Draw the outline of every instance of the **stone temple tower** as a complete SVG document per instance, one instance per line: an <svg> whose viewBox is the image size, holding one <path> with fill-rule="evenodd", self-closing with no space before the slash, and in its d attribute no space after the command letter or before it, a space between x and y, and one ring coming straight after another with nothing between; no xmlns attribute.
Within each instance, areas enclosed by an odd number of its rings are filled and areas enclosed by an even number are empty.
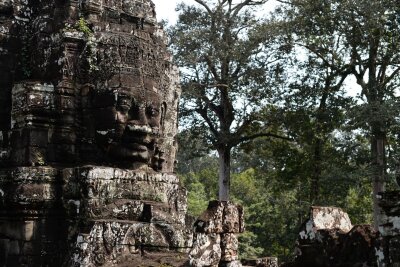
<svg viewBox="0 0 400 267"><path fill-rule="evenodd" d="M177 69L171 63L171 57L166 48L166 39L156 21L154 6L150 0L0 0L0 266L146 266L166 264L181 266L185 260L185 253L191 245L190 231L186 226L186 193L173 172L176 148L175 137L177 133L177 108L180 92Z"/></svg>

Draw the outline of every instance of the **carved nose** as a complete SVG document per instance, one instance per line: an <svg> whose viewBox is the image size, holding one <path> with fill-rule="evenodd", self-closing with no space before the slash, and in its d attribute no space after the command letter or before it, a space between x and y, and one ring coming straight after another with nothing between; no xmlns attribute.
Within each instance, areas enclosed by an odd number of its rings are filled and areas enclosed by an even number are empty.
<svg viewBox="0 0 400 267"><path fill-rule="evenodd" d="M129 111L128 115L129 121L131 125L140 125L140 126L148 124L146 115L144 107L132 105L131 109Z"/></svg>

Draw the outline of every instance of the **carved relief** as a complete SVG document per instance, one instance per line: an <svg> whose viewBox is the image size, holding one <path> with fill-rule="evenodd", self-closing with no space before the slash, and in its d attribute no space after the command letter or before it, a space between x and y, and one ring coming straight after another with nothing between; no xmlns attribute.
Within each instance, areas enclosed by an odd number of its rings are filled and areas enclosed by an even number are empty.
<svg viewBox="0 0 400 267"><path fill-rule="evenodd" d="M186 193L173 173L176 149L175 138L177 131L177 109L180 90L177 70L172 64L160 29L156 24L154 6L150 0L22 1L0 1L0 266L95 266L107 264L124 266L124 261L141 262L144 254L153 253L155 248L176 253L175 260L185 258L180 252L190 247L190 231L185 227Z"/></svg>

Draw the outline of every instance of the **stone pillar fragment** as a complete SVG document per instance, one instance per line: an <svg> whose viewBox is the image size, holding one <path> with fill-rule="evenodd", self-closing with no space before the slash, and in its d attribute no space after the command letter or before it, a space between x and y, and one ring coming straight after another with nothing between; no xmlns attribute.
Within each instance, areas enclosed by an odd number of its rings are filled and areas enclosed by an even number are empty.
<svg viewBox="0 0 400 267"><path fill-rule="evenodd" d="M379 205L382 209L382 213L380 216L379 231L383 238L383 242L382 245L376 252L380 266L393 266L395 267L400 266L400 191L393 191L389 192L380 193L378 198L379 200Z"/></svg>
<svg viewBox="0 0 400 267"><path fill-rule="evenodd" d="M190 266L200 267L201 266L241 266L241 264L238 260L238 243L237 234L244 232L244 221L243 208L230 202L211 201L208 206L207 210L199 217L195 223L195 229L193 247L189 254Z"/></svg>

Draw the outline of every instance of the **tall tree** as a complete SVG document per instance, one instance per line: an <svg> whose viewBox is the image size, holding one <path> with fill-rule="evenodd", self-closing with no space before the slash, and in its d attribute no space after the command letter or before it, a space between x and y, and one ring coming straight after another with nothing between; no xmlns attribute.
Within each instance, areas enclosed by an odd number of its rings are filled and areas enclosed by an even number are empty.
<svg viewBox="0 0 400 267"><path fill-rule="evenodd" d="M223 201L229 200L231 152L232 148L243 142L262 136L280 137L271 131L268 125L260 120L259 112L264 105L272 87L272 82L281 69L275 51L280 49L276 45L273 33L274 27L257 18L255 8L259 9L268 0L243 0L239 1L225 0L213 1L195 0L196 6L183 4L179 5L180 15L177 23L171 30L171 42L175 51L177 63L183 71L182 87L181 116L186 119L186 124L204 130L211 147L217 151L219 159L219 199Z"/></svg>
<svg viewBox="0 0 400 267"><path fill-rule="evenodd" d="M377 202L377 193L384 190L386 175L386 142L389 123L393 118L394 91L396 87L400 70L400 34L399 5L398 1L384 0L365 1L359 0L330 0L322 1L300 0L281 1L287 4L286 13L288 21L292 19L297 22L297 26L294 30L294 35L302 35L307 42L305 47L329 65L333 56L349 68L351 73L355 78L360 90L360 100L364 102L362 106L364 111L362 119L369 129L371 162L373 190L374 216L375 227L378 221L379 209ZM333 54L327 57L330 48L326 45L329 38L339 37L338 41L344 52L340 54ZM299 28L314 29L310 32L299 30Z"/></svg>
<svg viewBox="0 0 400 267"><path fill-rule="evenodd" d="M325 169L324 164L324 158L329 156L327 152L334 131L340 131L341 126L345 121L345 111L351 102L350 98L345 96L343 85L346 78L350 73L348 66L336 62L333 56L328 64L322 60L312 52L305 51L292 67L294 72L287 84L286 91L282 96L284 103L280 109L282 116L281 122L288 133L304 150L309 155L305 161L309 166L309 177L305 177L304 181L309 180L310 188L310 203L314 205L320 205L319 200L320 196L321 176ZM340 53L339 49L333 37L332 42L327 42L326 46L330 46L330 53ZM303 50L303 42L295 50L294 57L298 57L296 51Z"/></svg>

